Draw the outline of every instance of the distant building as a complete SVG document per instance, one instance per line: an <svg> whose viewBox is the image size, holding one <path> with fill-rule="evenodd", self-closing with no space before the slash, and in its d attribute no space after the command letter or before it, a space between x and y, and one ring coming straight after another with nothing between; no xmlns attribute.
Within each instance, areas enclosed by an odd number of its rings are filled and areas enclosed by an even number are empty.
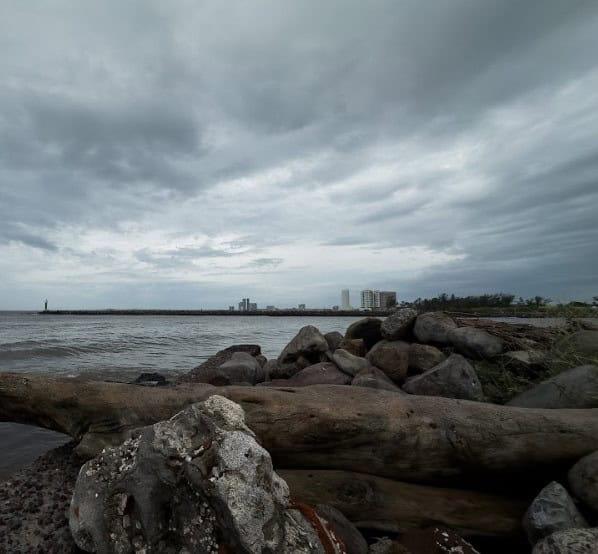
<svg viewBox="0 0 598 554"><path fill-rule="evenodd" d="M333 311L337 311L339 310L339 306L338 305L334 305L333 307L332 305L332 309Z"/></svg>
<svg viewBox="0 0 598 554"><path fill-rule="evenodd" d="M277 310L276 306L271 305L267 305L269 306L266 306L266 310L271 311L273 311Z"/></svg>
<svg viewBox="0 0 598 554"><path fill-rule="evenodd" d="M304 304L299 304L298 307L299 310L304 310L306 309L306 305Z"/></svg>
<svg viewBox="0 0 598 554"><path fill-rule="evenodd" d="M388 309L396 305L397 301L397 297L396 292L366 289L361 291L361 308L367 310L384 309Z"/></svg>
<svg viewBox="0 0 598 554"><path fill-rule="evenodd" d="M341 292L341 304L342 310L351 310L350 299L350 293L349 289L343 289Z"/></svg>
<svg viewBox="0 0 598 554"><path fill-rule="evenodd" d="M229 311L235 311L235 307L233 306L229 306Z"/></svg>
<svg viewBox="0 0 598 554"><path fill-rule="evenodd" d="M257 311L257 303L252 303L248 302L248 310L246 311ZM247 300L249 300L248 298Z"/></svg>
<svg viewBox="0 0 598 554"><path fill-rule="evenodd" d="M360 295L361 295L361 309L371 310L375 309L378 304L379 306L379 291L375 291L370 289L366 289L361 291Z"/></svg>
<svg viewBox="0 0 598 554"><path fill-rule="evenodd" d="M397 293L392 291L380 291L379 295L380 303L380 309L388 309L392 308L397 305Z"/></svg>
<svg viewBox="0 0 598 554"><path fill-rule="evenodd" d="M238 307L239 311L248 311L252 308L250 308L251 303L249 298L243 298L241 302L239 303Z"/></svg>

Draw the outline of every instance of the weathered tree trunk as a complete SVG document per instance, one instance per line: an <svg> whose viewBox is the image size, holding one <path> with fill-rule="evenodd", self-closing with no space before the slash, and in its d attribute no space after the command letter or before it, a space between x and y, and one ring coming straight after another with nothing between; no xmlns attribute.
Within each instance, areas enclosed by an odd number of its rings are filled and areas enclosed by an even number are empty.
<svg viewBox="0 0 598 554"><path fill-rule="evenodd" d="M399 532L431 525L441 525L450 527L465 535L512 537L521 535L521 520L529 502L510 499L496 495L463 490L411 484L359 473L331 470L296 470L288 469L277 471L289 485L292 496L305 503L315 505L322 503L334 506L359 527L387 532Z"/></svg>
<svg viewBox="0 0 598 554"><path fill-rule="evenodd" d="M104 446L121 442L134 428L168 418L190 403L203 400L213 394L225 396L241 404L245 410L248 424L271 454L277 467L334 469L361 472L405 481L445 483L473 476L481 478L531 470L532 474L573 463L583 456L598 449L598 410L546 410L517 408L441 398L400 395L391 392L351 386L318 386L290 389L277 389L266 387L216 387L205 385L151 388L115 383L95 382L13 374L0 374L0 420L32 424L64 432L80 440L80 453L94 455Z"/></svg>

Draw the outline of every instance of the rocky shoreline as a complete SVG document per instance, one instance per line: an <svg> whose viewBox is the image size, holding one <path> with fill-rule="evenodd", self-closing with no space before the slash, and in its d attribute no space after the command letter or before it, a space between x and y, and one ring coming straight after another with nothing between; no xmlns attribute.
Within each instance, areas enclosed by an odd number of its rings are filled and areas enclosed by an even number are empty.
<svg viewBox="0 0 598 554"><path fill-rule="evenodd" d="M276 359L266 360L258 345L238 345L222 350L173 384L152 373L128 385L0 373L0 420L36 424L70 434L77 442L51 452L0 485L0 552L335 552L340 553L525 552L543 553L592 552L598 538L598 337L594 322L575 322L560 330L456 318L441 312L421 314L402 308L385 319L368 317L351 324L345 333L324 333L310 325L303 327Z"/></svg>

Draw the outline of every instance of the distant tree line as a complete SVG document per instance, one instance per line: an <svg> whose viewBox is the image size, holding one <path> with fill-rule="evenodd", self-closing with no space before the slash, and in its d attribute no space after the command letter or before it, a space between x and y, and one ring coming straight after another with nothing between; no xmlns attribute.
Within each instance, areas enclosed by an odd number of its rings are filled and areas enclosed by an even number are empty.
<svg viewBox="0 0 598 554"><path fill-rule="evenodd" d="M461 309L484 308L504 308L513 306L520 307L533 308L537 309L546 306L552 302L551 298L540 296L538 295L533 297L527 298L520 297L516 299L514 294L501 293L474 295L462 297L451 294L444 293L432 298L418 298L412 303L403 303L404 306L408 304L421 311L447 310L452 309L457 310ZM585 302L573 301L563 305L558 306L585 307L598 306L598 296L593 296L591 304Z"/></svg>
<svg viewBox="0 0 598 554"><path fill-rule="evenodd" d="M412 303L415 308L427 311L436 310L472 308L480 308L485 307L502 308L514 305L532 307L538 308L551 302L551 299L540 296L536 296L532 298L524 299L521 296L515 303L515 294L500 293L477 295L462 297L451 294L443 293L433 298L418 298Z"/></svg>

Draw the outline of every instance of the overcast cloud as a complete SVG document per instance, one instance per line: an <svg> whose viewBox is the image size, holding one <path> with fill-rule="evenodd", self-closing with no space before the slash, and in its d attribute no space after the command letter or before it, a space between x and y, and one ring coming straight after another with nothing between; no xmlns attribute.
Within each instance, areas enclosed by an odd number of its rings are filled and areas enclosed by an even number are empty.
<svg viewBox="0 0 598 554"><path fill-rule="evenodd" d="M445 292L461 294L503 291L525 296L540 294L559 300L586 299L598 293L598 4L594 1L557 0L347 1L126 1L80 2L0 2L0 309L38 308L47 296L52 307L225 307L248 295L262 305L330 305L340 303L340 289L380 288L398 291L401 300Z"/></svg>

